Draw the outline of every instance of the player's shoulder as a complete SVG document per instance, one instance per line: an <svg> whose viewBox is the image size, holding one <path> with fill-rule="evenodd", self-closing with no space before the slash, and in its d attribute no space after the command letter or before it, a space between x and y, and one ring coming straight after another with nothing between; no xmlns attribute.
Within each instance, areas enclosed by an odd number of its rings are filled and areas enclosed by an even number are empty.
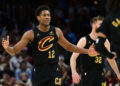
<svg viewBox="0 0 120 86"><path fill-rule="evenodd" d="M54 26L50 26L55 29L56 32L62 32L62 30L58 27Z"/></svg>
<svg viewBox="0 0 120 86"><path fill-rule="evenodd" d="M55 27L55 29L56 33L59 39L60 35L64 35L63 34L62 30L58 27Z"/></svg>
<svg viewBox="0 0 120 86"><path fill-rule="evenodd" d="M57 31L61 31L62 30L58 27L55 27L56 32Z"/></svg>
<svg viewBox="0 0 120 86"><path fill-rule="evenodd" d="M77 44L78 46L85 47L86 43L86 37L85 36L81 38L80 38Z"/></svg>
<svg viewBox="0 0 120 86"><path fill-rule="evenodd" d="M26 39L32 40L34 36L34 34L33 30L29 30L25 32L23 36L23 38L28 38Z"/></svg>
<svg viewBox="0 0 120 86"><path fill-rule="evenodd" d="M80 41L82 41L86 42L86 36L82 37L78 40Z"/></svg>
<svg viewBox="0 0 120 86"><path fill-rule="evenodd" d="M104 44L106 45L110 43L108 39L106 39Z"/></svg>
<svg viewBox="0 0 120 86"><path fill-rule="evenodd" d="M34 34L33 30L29 30L25 32L24 35L33 35Z"/></svg>
<svg viewBox="0 0 120 86"><path fill-rule="evenodd" d="M109 43L109 40L107 39L104 41L107 43Z"/></svg>

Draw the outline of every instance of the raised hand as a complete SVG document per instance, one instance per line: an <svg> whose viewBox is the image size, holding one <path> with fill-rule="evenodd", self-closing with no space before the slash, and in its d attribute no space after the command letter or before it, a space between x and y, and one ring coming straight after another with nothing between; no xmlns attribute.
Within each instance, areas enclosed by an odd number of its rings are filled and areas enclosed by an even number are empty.
<svg viewBox="0 0 120 86"><path fill-rule="evenodd" d="M6 41L4 37L2 40L2 45L4 49L7 49L9 46L9 37L8 35Z"/></svg>
<svg viewBox="0 0 120 86"><path fill-rule="evenodd" d="M95 56L100 54L95 50L94 46L94 42L89 48L88 53L89 56Z"/></svg>
<svg viewBox="0 0 120 86"><path fill-rule="evenodd" d="M81 79L80 75L76 72L75 72L73 73L72 74L72 79L75 84L78 84L79 83Z"/></svg>

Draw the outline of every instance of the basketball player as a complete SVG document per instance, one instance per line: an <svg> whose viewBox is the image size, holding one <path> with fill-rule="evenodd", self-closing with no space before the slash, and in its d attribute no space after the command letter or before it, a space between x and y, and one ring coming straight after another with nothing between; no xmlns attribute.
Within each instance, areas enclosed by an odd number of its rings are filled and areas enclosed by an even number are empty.
<svg viewBox="0 0 120 86"><path fill-rule="evenodd" d="M104 68L104 61L105 57L101 56L103 55L90 56L86 54L80 54L82 64L82 68L83 70L81 74L81 76L77 73L76 68L76 59L78 58L79 54L80 53L73 53L71 57L70 64L71 62L72 78L74 83L77 84L80 82L80 86L106 86L106 83L103 70ZM95 43L96 38L97 40L98 35L97 31L101 24L104 18L100 16L99 16L92 18L90 22L92 27L92 32L88 35L84 37L82 37L79 41L77 45L79 47L88 49L91 45L91 44ZM110 64L113 63L114 67L113 70L115 70L116 74L119 74L118 68L114 59L107 59ZM108 40L106 40L104 46L105 44L105 46L110 52L110 45ZM81 79L81 83L80 81Z"/></svg>
<svg viewBox="0 0 120 86"><path fill-rule="evenodd" d="M75 52L87 54L88 52L88 50L86 49L79 48L72 44L67 41L63 35L63 34L60 28L56 27L50 25L51 18L50 9L48 6L41 6L36 9L36 15L38 22L39 20L39 25L34 28L33 29L26 32L24 34L21 39L17 44L12 47L9 46L9 36L7 36L7 39L3 38L2 43L2 45L7 53L11 55L14 55L20 51L29 43L31 44L33 52L34 62L34 67L33 82L33 86L61 86L61 79L60 70L58 66L58 53L57 44L59 44L65 49L72 52Z"/></svg>
<svg viewBox="0 0 120 86"><path fill-rule="evenodd" d="M109 0L107 6L107 10L108 10L110 14L107 16L105 18L102 24L99 29L98 37L96 41L95 46L91 46L90 49L91 50L93 50L95 55L95 51L96 53L96 54L100 53L102 55L111 59L117 56L119 60L120 56L120 39L119 41L120 35L120 0ZM104 45L106 38L109 40L111 40L111 42L112 46L111 44L112 51L116 53L117 54L114 54L108 51L104 46ZM92 53L93 53L89 52L89 55L93 55ZM120 79L120 75L118 76L117 74L118 79Z"/></svg>

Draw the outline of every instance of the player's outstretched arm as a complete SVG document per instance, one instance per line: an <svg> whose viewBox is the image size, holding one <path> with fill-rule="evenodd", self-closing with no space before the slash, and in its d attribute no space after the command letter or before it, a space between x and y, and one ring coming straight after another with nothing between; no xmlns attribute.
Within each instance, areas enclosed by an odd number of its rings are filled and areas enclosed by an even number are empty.
<svg viewBox="0 0 120 86"><path fill-rule="evenodd" d="M68 41L64 36L62 32L59 28L56 28L56 32L58 37L58 44L59 44L65 49L71 52L81 53L86 54L88 54L88 49L86 49L80 48L74 45L69 42Z"/></svg>
<svg viewBox="0 0 120 86"><path fill-rule="evenodd" d="M107 60L109 63L111 67L116 74L119 80L120 80L120 73L116 62L115 59L117 56L115 55L112 59L108 58L107 59ZM110 48L110 44L108 40L106 40L106 42L104 44L108 51L111 52Z"/></svg>
<svg viewBox="0 0 120 86"><path fill-rule="evenodd" d="M105 46L104 45L104 44L106 40L106 35L102 34L104 33L99 32L98 35L98 37L95 44L93 48L91 47L90 46L88 54L91 56L92 56L94 52L95 53L97 54L98 53L104 56L112 59L114 56L114 54L113 54L107 50Z"/></svg>
<svg viewBox="0 0 120 86"><path fill-rule="evenodd" d="M15 45L11 47L9 45L9 36L7 36L7 39L3 38L2 41L2 45L6 52L11 55L14 55L24 48L28 43L31 39L32 38L32 34L33 34L32 30L25 32L20 41Z"/></svg>

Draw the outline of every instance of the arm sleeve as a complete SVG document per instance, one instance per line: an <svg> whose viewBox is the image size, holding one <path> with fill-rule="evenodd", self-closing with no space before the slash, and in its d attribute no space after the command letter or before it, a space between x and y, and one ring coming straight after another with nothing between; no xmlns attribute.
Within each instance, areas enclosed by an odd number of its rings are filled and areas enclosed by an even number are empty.
<svg viewBox="0 0 120 86"><path fill-rule="evenodd" d="M95 50L101 54L102 55L111 59L112 57L113 59L114 55L108 51L104 45L104 42L107 40L105 38L99 37L98 38L96 41L95 46Z"/></svg>

